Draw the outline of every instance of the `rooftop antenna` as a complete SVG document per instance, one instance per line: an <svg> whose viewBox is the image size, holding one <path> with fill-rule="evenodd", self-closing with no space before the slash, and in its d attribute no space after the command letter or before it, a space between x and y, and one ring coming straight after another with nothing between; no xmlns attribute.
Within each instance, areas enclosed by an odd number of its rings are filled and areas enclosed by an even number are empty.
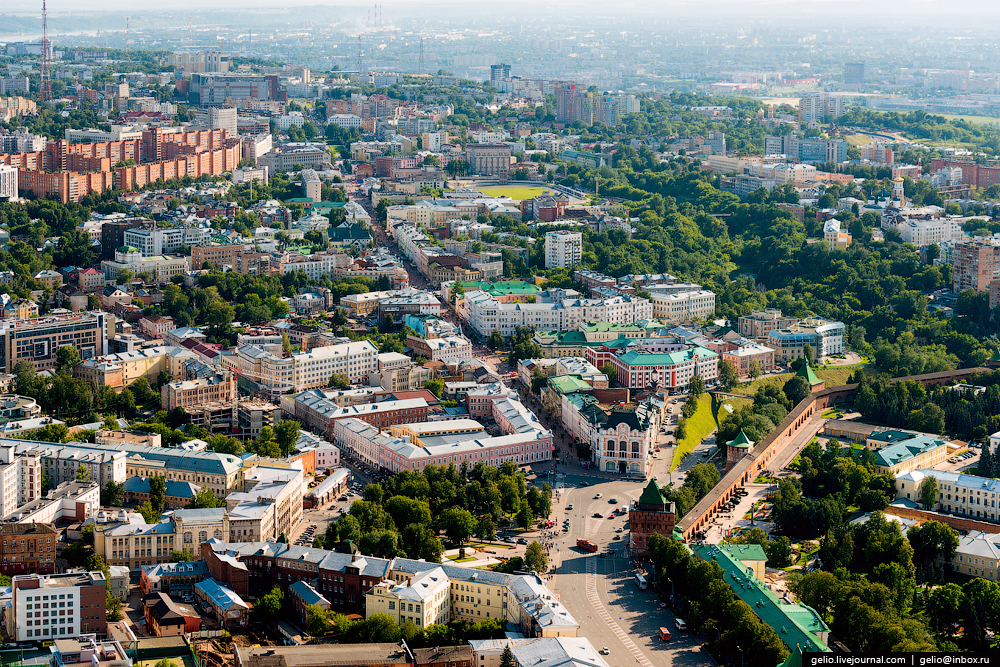
<svg viewBox="0 0 1000 667"><path fill-rule="evenodd" d="M51 101L52 94L51 89L50 70L51 48L47 33L47 7L46 0L43 0L42 17L43 26L42 49L41 81L40 90L40 96L43 101Z"/></svg>
<svg viewBox="0 0 1000 667"><path fill-rule="evenodd" d="M356 68L358 72L359 82L361 84L362 68L362 52L361 37L360 32L358 36L357 51L357 57Z"/></svg>
<svg viewBox="0 0 1000 667"><path fill-rule="evenodd" d="M130 46L131 42L130 37L130 16L126 15L126 38L125 40L126 60L130 62Z"/></svg>
<svg viewBox="0 0 1000 667"><path fill-rule="evenodd" d="M424 41L423 36L421 33L420 38L419 54L418 69L417 74L423 74L424 70Z"/></svg>

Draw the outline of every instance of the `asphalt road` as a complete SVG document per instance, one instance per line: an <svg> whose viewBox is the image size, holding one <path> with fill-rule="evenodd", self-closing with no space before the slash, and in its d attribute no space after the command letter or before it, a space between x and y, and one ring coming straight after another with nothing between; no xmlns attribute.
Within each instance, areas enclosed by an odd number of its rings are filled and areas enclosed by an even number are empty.
<svg viewBox="0 0 1000 667"><path fill-rule="evenodd" d="M639 498L643 484L626 481L601 481L579 475L571 475L564 479L557 478L556 482L567 482L573 487L561 490L552 515L561 523L564 518L570 517L570 529L568 533L558 532L554 554L554 573L550 576L549 585L581 626L581 632L597 649L607 646L611 652L604 659L617 667L632 665L651 667L655 665L705 666L716 664L710 655L701 649L701 638L677 630L674 624L675 617L669 610L660 608L658 597L650 590L640 591L633 578L638 571L626 556L627 531L616 533L625 524L627 516L607 519L614 507L626 507L629 500ZM595 541L606 554L605 559L574 546L578 537ZM660 626L669 627L672 637L670 642L662 642L656 634ZM578 487L580 481L588 481L589 487ZM615 505L609 503L610 498L617 498L619 503ZM603 518L593 518L596 512L602 513ZM596 493L602 493L602 499L593 498ZM573 510L565 510L571 502Z"/></svg>

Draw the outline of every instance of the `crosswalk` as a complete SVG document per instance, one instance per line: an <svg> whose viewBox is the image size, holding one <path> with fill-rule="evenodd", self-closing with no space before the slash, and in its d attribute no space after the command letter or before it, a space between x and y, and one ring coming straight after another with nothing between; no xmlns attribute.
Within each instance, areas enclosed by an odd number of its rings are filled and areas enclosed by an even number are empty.
<svg viewBox="0 0 1000 667"><path fill-rule="evenodd" d="M591 556L586 559L586 589L588 600L600 617L622 642L642 667L654 667L651 663L630 638L613 619L604 606L599 597L597 589L597 557Z"/></svg>

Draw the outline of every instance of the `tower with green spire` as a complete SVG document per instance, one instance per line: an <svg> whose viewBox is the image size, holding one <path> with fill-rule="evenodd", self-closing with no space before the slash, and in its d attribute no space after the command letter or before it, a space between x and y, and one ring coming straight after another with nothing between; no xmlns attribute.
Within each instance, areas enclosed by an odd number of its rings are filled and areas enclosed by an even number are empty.
<svg viewBox="0 0 1000 667"><path fill-rule="evenodd" d="M648 553L648 540L651 535L658 534L670 537L674 529L675 521L675 507L673 502L668 500L666 496L657 484L656 480L650 480L638 500L630 502L629 514L630 549L634 555L642 555Z"/></svg>

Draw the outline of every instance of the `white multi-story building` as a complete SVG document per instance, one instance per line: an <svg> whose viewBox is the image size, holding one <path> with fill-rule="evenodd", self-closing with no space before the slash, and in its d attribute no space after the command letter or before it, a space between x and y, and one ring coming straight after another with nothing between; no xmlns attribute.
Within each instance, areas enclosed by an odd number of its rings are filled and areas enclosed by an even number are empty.
<svg viewBox="0 0 1000 667"><path fill-rule="evenodd" d="M301 112L292 112L288 114L278 116L273 119L278 130L287 131L290 127L294 125L301 128L304 124L306 120Z"/></svg>
<svg viewBox="0 0 1000 667"><path fill-rule="evenodd" d="M775 350L775 359L784 362L790 361L803 356L804 345L809 344L812 348L817 359L843 352L846 327L842 322L832 321L821 318L807 318L792 325L789 329L773 330L769 333L767 345Z"/></svg>
<svg viewBox="0 0 1000 667"><path fill-rule="evenodd" d="M237 128L237 109L234 107L209 107L207 110L207 124L210 129L224 129L227 133L226 137L236 137L238 133Z"/></svg>
<svg viewBox="0 0 1000 667"><path fill-rule="evenodd" d="M653 317L669 323L686 321L698 318L705 318L714 315L716 295L712 292L707 290L697 290L677 292L669 291L659 291L650 289L650 296Z"/></svg>
<svg viewBox="0 0 1000 667"><path fill-rule="evenodd" d="M244 136L242 139L242 157L256 164L258 158L270 152L273 147L273 139L271 133L263 133L253 136Z"/></svg>
<svg viewBox="0 0 1000 667"><path fill-rule="evenodd" d="M592 432L593 436L592 446L593 454L599 470L603 472L636 475L646 475L649 455L655 445L660 422L660 409L648 403L643 403L630 410L615 409L610 412L602 423L596 424Z"/></svg>
<svg viewBox="0 0 1000 667"><path fill-rule="evenodd" d="M230 539L235 541L248 542L276 540L291 526L297 525L302 518L302 498L306 489L302 469L265 466L257 466L244 475L244 492L230 494L226 499Z"/></svg>
<svg viewBox="0 0 1000 667"><path fill-rule="evenodd" d="M324 252L308 255L303 255L296 253L288 253L279 260L272 260L272 269L276 263L281 274L303 271L311 279L317 279L349 266L352 261L351 257L342 252Z"/></svg>
<svg viewBox="0 0 1000 667"><path fill-rule="evenodd" d="M17 642L50 641L75 637L81 634L98 632L103 635L106 631L106 597L107 583L101 571L49 575L29 574L14 576L12 582L12 600L7 625L10 637Z"/></svg>
<svg viewBox="0 0 1000 667"><path fill-rule="evenodd" d="M335 125L344 128L356 128L360 129L362 126L362 119L358 116L354 114L335 114L328 117L328 124Z"/></svg>
<svg viewBox="0 0 1000 667"><path fill-rule="evenodd" d="M16 199L18 194L18 168L5 165L0 165L0 201Z"/></svg>
<svg viewBox="0 0 1000 667"><path fill-rule="evenodd" d="M316 348L307 352L292 355L293 365L293 383L297 391L326 386L334 373L346 375L352 383L367 383L370 374L378 372L378 348L369 341L365 340Z"/></svg>
<svg viewBox="0 0 1000 667"><path fill-rule="evenodd" d="M207 244L211 238L212 230L210 226L206 224L171 228L133 229L124 232L124 244L138 249L143 257L152 257L174 252L185 246L195 246Z"/></svg>
<svg viewBox="0 0 1000 667"><path fill-rule="evenodd" d="M460 304L459 313L480 336L487 336L496 328L503 337L510 337L518 326L530 326L539 331L562 331L575 329L585 322L608 322L614 324L630 324L640 320L652 318L652 304L647 299L624 295L601 299L555 298L539 295L535 303L502 303L490 294L478 290L467 293Z"/></svg>
<svg viewBox="0 0 1000 667"><path fill-rule="evenodd" d="M582 233L565 230L560 230L545 233L545 268L558 268L562 267L569 268L580 264L582 257Z"/></svg>
<svg viewBox="0 0 1000 667"><path fill-rule="evenodd" d="M902 242L913 244L918 247L924 247L934 244L940 244L947 241L958 242L966 240L967 236L962 227L962 223L944 219L924 220L916 220L908 219L894 226L900 233Z"/></svg>
<svg viewBox="0 0 1000 667"><path fill-rule="evenodd" d="M920 484L929 477L935 477L937 484L938 496L934 509L945 513L994 522L1000 519L1000 510L997 505L1000 500L1000 480L932 469L915 469L896 477L896 499L906 499L920 503Z"/></svg>
<svg viewBox="0 0 1000 667"><path fill-rule="evenodd" d="M799 99L799 124L804 126L813 121L823 123L825 117L829 115L835 119L844 114L844 102L842 97L824 92L817 92L805 95Z"/></svg>

